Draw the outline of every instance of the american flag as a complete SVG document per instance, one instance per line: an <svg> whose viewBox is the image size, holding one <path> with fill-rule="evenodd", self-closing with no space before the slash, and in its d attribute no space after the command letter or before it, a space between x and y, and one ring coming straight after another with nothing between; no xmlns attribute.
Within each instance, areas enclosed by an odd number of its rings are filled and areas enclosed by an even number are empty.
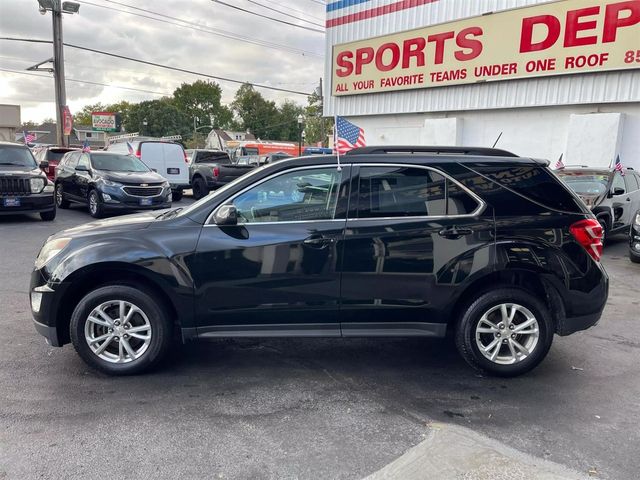
<svg viewBox="0 0 640 480"><path fill-rule="evenodd" d="M82 152L85 153L89 153L91 150L88 140L85 139L85 140L82 147Z"/></svg>
<svg viewBox="0 0 640 480"><path fill-rule="evenodd" d="M126 143L127 145L129 155L134 155L135 153L134 149L131 143L127 141Z"/></svg>
<svg viewBox="0 0 640 480"><path fill-rule="evenodd" d="M24 143L27 144L34 142L36 139L36 135L32 133L23 131L23 133Z"/></svg>
<svg viewBox="0 0 640 480"><path fill-rule="evenodd" d="M556 170L563 169L565 168L565 164L563 162L563 154L561 154L561 155L556 164L555 163L555 168Z"/></svg>
<svg viewBox="0 0 640 480"><path fill-rule="evenodd" d="M336 119L336 131L337 135L336 144L336 149L338 154L342 155L355 148L364 147L366 146L365 135L364 130L343 118L339 116Z"/></svg>
<svg viewBox="0 0 640 480"><path fill-rule="evenodd" d="M619 155L618 155L616 159L615 166L615 171L619 172L621 176L625 176L625 173L624 168Z"/></svg>

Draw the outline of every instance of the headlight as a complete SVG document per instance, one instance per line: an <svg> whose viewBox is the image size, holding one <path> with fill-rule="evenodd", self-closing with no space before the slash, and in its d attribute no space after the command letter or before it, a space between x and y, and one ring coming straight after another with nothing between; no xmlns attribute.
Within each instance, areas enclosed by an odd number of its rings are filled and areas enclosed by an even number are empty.
<svg viewBox="0 0 640 480"><path fill-rule="evenodd" d="M31 193L39 193L44 189L45 185L45 180L42 178L32 178L31 177L30 182Z"/></svg>
<svg viewBox="0 0 640 480"><path fill-rule="evenodd" d="M634 223L635 225L640 227L640 212L638 212L635 217Z"/></svg>
<svg viewBox="0 0 640 480"><path fill-rule="evenodd" d="M170 183L169 182L165 180L162 184L162 187L166 188L170 187Z"/></svg>
<svg viewBox="0 0 640 480"><path fill-rule="evenodd" d="M65 248L71 240L70 238L58 238L53 240L47 241L42 248L35 262L36 269L40 269L44 266Z"/></svg>
<svg viewBox="0 0 640 480"><path fill-rule="evenodd" d="M102 181L104 184L104 185L112 187L118 187L122 185L122 184L105 179L102 179Z"/></svg>

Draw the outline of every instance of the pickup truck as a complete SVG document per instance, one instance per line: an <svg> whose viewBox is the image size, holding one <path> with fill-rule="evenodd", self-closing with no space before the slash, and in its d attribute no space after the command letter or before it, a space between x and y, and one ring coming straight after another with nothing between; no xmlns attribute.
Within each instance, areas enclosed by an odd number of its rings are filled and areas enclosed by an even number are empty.
<svg viewBox="0 0 640 480"><path fill-rule="evenodd" d="M200 199L206 196L212 190L214 190L232 181L253 169L257 165L243 165L233 164L227 152L216 150L205 150L195 149L186 151L189 164L190 183L193 193L194 199Z"/></svg>

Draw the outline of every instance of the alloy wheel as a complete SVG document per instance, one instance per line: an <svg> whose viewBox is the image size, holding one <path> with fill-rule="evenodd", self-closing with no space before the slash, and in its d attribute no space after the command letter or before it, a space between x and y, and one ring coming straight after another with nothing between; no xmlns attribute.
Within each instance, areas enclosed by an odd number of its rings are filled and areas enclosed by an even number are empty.
<svg viewBox="0 0 640 480"><path fill-rule="evenodd" d="M59 183L56 187L56 202L58 207L60 207L61 206L63 201L63 196L62 187Z"/></svg>
<svg viewBox="0 0 640 480"><path fill-rule="evenodd" d="M534 351L538 343L540 332L538 321L533 313L523 306L513 303L504 303L491 308L482 316L475 329L476 346L484 357L494 363L502 365L510 365L518 363L529 357Z"/></svg>
<svg viewBox="0 0 640 480"><path fill-rule="evenodd" d="M152 329L147 315L137 306L130 302L122 300L112 300L103 303L94 308L86 319L84 331L87 344L93 353L103 360L112 363L129 363L141 357L149 348L152 335Z"/></svg>
<svg viewBox="0 0 640 480"><path fill-rule="evenodd" d="M98 206L98 200L96 192L92 192L89 197L89 209L91 214L93 215L97 212Z"/></svg>

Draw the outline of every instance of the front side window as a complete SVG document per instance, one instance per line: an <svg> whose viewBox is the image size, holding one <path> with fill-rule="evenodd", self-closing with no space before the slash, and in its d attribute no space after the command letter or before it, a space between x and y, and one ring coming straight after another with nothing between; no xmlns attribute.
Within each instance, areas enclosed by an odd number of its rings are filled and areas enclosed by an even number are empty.
<svg viewBox="0 0 640 480"><path fill-rule="evenodd" d="M75 169L75 168L78 164L79 159L80 155L79 153L74 153L70 155L65 163L65 166L71 169Z"/></svg>
<svg viewBox="0 0 640 480"><path fill-rule="evenodd" d="M87 168L88 170L90 166L90 161L89 156L88 154L82 154L78 163L78 166L82 166Z"/></svg>
<svg viewBox="0 0 640 480"><path fill-rule="evenodd" d="M638 186L636 182L635 175L630 172L629 172L625 175L626 191L629 193L633 192L637 190L638 190Z"/></svg>
<svg viewBox="0 0 640 480"><path fill-rule="evenodd" d="M467 215L473 213L479 206L477 201L456 184L433 170L413 167L362 167L360 171L358 198L358 218L410 217L425 216Z"/></svg>
<svg viewBox="0 0 640 480"><path fill-rule="evenodd" d="M611 191L614 195L616 194L616 190L621 190L618 194L622 195L626 193L627 192L625 184L624 177L621 176L620 173L616 172L612 183Z"/></svg>
<svg viewBox="0 0 640 480"><path fill-rule="evenodd" d="M336 167L298 170L285 173L265 181L236 197L233 201L238 213L239 221L245 223L282 222L330 220L336 218L336 211L340 195L346 195L341 186L343 171L338 171Z"/></svg>

